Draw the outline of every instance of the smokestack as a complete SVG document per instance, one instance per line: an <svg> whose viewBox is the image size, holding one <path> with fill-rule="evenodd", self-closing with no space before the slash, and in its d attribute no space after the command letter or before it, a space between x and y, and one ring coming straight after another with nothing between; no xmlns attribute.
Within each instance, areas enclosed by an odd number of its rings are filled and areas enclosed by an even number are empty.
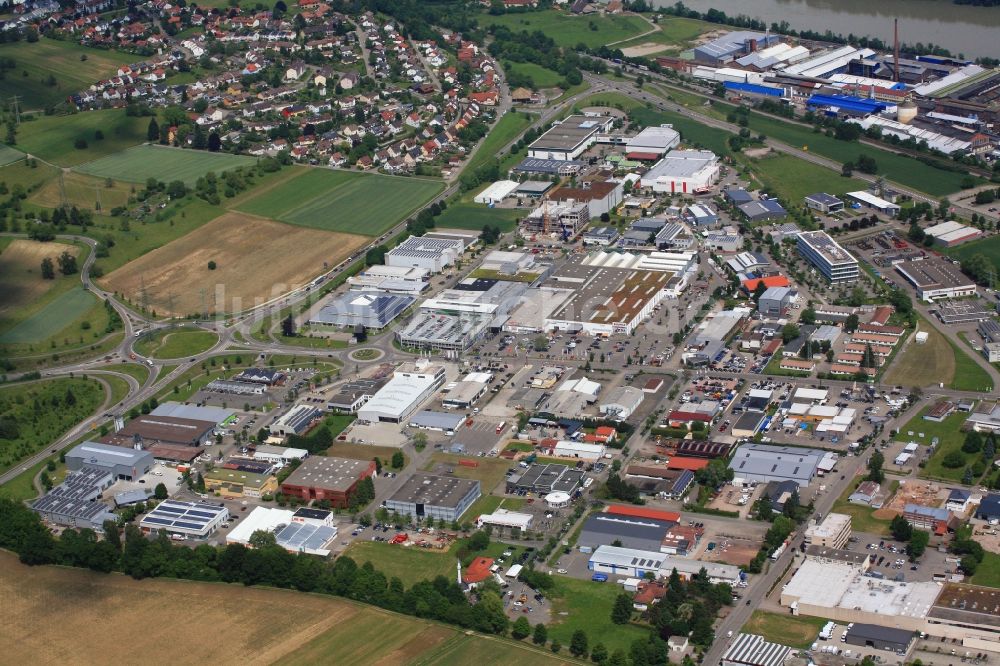
<svg viewBox="0 0 1000 666"><path fill-rule="evenodd" d="M894 81L898 83L900 80L900 55L899 48L898 25L898 17L894 21Z"/></svg>

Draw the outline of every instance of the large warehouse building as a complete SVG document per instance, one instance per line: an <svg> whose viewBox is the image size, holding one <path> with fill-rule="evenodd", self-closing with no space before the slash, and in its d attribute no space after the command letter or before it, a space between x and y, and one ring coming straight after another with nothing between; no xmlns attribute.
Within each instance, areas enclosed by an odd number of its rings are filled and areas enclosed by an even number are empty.
<svg viewBox="0 0 1000 666"><path fill-rule="evenodd" d="M68 470L74 472L86 467L103 469L111 473L115 479L134 481L145 475L154 466L154 458L148 451L132 449L93 442L84 442L70 450L65 456L65 462Z"/></svg>
<svg viewBox="0 0 1000 666"><path fill-rule="evenodd" d="M462 240L457 239L423 236L411 236L385 254L385 264L392 267L409 268L420 268L425 269L431 273L439 273L445 268L453 264L462 254L465 248L465 244Z"/></svg>
<svg viewBox="0 0 1000 666"><path fill-rule="evenodd" d="M145 444L169 444L197 446L213 439L213 435L218 422L168 416L154 416L150 414L139 416L126 422L123 429L107 437L116 443L127 441L130 445L136 436Z"/></svg>
<svg viewBox="0 0 1000 666"><path fill-rule="evenodd" d="M932 302L937 300L973 296L977 293L975 283L950 262L934 256L929 256L918 261L907 260L896 263L894 267L916 290L918 296L921 300Z"/></svg>
<svg viewBox="0 0 1000 666"><path fill-rule="evenodd" d="M168 533L193 538L204 538L215 532L229 517L229 510L223 505L196 502L188 502L168 499L159 504L141 519L140 528L146 533L164 530Z"/></svg>
<svg viewBox="0 0 1000 666"><path fill-rule="evenodd" d="M352 291L333 297L309 317L308 322L311 326L324 327L352 327L360 326L372 330L381 330L387 326L416 300L413 296L372 290L368 291Z"/></svg>
<svg viewBox="0 0 1000 666"><path fill-rule="evenodd" d="M598 133L609 131L614 121L614 116L571 115L544 133L529 146L528 157L537 159L567 161L576 159L596 142Z"/></svg>
<svg viewBox="0 0 1000 666"><path fill-rule="evenodd" d="M480 481L447 476L441 476L415 472L386 503L385 507L390 511L420 519L427 517L449 521L458 521L462 515L481 494Z"/></svg>
<svg viewBox="0 0 1000 666"><path fill-rule="evenodd" d="M820 463L828 453L823 450L786 446L749 443L741 446L737 449L729 465L734 472L735 477L760 483L775 481L795 481L801 487L807 486L815 474Z"/></svg>
<svg viewBox="0 0 1000 666"><path fill-rule="evenodd" d="M446 377L444 367L422 360L415 363L405 363L394 371L392 379L361 407L357 411L359 421L371 423L379 422L404 423L439 388L443 385Z"/></svg>
<svg viewBox="0 0 1000 666"><path fill-rule="evenodd" d="M669 125L646 127L626 142L626 156L630 159L657 159L678 146L680 142L680 134Z"/></svg>
<svg viewBox="0 0 1000 666"><path fill-rule="evenodd" d="M668 529L677 523L653 519L615 515L603 513L595 513L586 520L577 542L579 549L583 552L591 552L599 546L612 544L618 542L622 547L653 552L659 551Z"/></svg>
<svg viewBox="0 0 1000 666"><path fill-rule="evenodd" d="M332 506L339 508L348 508L359 483L375 474L376 468L375 461L322 456L311 456L303 461L281 485L281 493L298 497L304 501L317 500L329 500Z"/></svg>
<svg viewBox="0 0 1000 666"><path fill-rule="evenodd" d="M720 172L718 157L710 151L692 150L676 150L669 153L642 176L639 186L651 188L656 193L701 193L709 191L717 180Z"/></svg>
<svg viewBox="0 0 1000 666"><path fill-rule="evenodd" d="M801 232L797 238L797 248L799 252L809 263L813 264L826 279L832 283L853 282L857 281L859 277L859 264L853 256L823 231Z"/></svg>

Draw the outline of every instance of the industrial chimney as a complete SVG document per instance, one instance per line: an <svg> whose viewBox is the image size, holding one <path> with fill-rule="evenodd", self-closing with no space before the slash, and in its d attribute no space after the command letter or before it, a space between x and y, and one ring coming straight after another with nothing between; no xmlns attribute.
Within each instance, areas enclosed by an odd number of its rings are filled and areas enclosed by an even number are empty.
<svg viewBox="0 0 1000 666"><path fill-rule="evenodd" d="M894 68L894 81L898 83L900 80L900 55L898 31L898 17L894 21Z"/></svg>

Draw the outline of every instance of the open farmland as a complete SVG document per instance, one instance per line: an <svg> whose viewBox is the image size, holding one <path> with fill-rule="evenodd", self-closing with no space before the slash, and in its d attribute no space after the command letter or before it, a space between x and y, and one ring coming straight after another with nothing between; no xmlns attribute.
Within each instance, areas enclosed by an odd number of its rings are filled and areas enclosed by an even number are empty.
<svg viewBox="0 0 1000 666"><path fill-rule="evenodd" d="M428 180L322 169L301 169L299 175L239 204L237 208L244 212L280 220L292 224L326 230L378 236L395 225L432 199L441 189L441 183Z"/></svg>
<svg viewBox="0 0 1000 666"><path fill-rule="evenodd" d="M26 156L19 151L4 144L0 146L0 166L4 166L22 159Z"/></svg>
<svg viewBox="0 0 1000 666"><path fill-rule="evenodd" d="M368 240L364 236L326 232L292 226L248 215L230 212L110 273L104 281L107 287L132 299L138 299L144 285L150 306L159 313L188 314L201 311L204 293L204 307L210 311L239 311L304 284L328 267L336 264ZM209 260L217 263L214 271L208 268ZM275 257L294 257L286 261L278 261Z"/></svg>
<svg viewBox="0 0 1000 666"><path fill-rule="evenodd" d="M51 336L57 335L73 322L89 313L98 317L100 312L90 313L99 300L94 295L79 286L74 286L46 304L41 308L0 335L0 344L27 344L40 342Z"/></svg>
<svg viewBox="0 0 1000 666"><path fill-rule="evenodd" d="M865 182L852 178L846 178L830 170L790 155L782 154L774 154L763 158L749 160L749 169L768 192L785 200L789 205L800 206L805 196L820 191L843 198L847 191L865 190L867 186Z"/></svg>
<svg viewBox="0 0 1000 666"><path fill-rule="evenodd" d="M71 115L38 117L29 122L22 122L18 128L16 148L59 166L73 166L109 155L144 142L149 119L136 116L127 116L124 108L81 112ZM86 141L86 148L76 148L75 143L79 139ZM97 138L98 130L104 135L102 139Z"/></svg>
<svg viewBox="0 0 1000 666"><path fill-rule="evenodd" d="M591 48L633 38L651 30L655 27L639 16L629 15L574 15L567 12L551 10L542 12L514 13L502 15L482 15L479 22L484 26L495 25L503 25L515 33L525 31L531 33L539 31L556 41L557 45L574 48L581 43Z"/></svg>
<svg viewBox="0 0 1000 666"><path fill-rule="evenodd" d="M400 615L335 598L289 591L163 579L138 581L118 574L102 574L79 569L23 566L14 555L0 552L0 596L8 601L3 632L8 660L44 664L145 663L202 664L206 663L285 664L382 664L507 663L515 661L526 666L555 665L567 662L553 654L527 646L459 631L450 627ZM129 641L108 641L108 635L130 635ZM164 647L184 645L186 650Z"/></svg>
<svg viewBox="0 0 1000 666"><path fill-rule="evenodd" d="M445 210L436 220L436 229L455 229L481 231L486 226L497 226L504 232L512 231L515 227L518 219L526 215L528 211L523 209L499 208L490 208L484 204L466 203L452 203Z"/></svg>
<svg viewBox="0 0 1000 666"><path fill-rule="evenodd" d="M22 239L13 239L6 246L0 245L0 273L3 277L3 289L0 289L0 331L5 330L5 324L17 309L36 303L61 280L42 280L40 266L43 259L50 258L54 261L64 250L76 255L78 249L72 245L55 242L46 243Z"/></svg>
<svg viewBox="0 0 1000 666"><path fill-rule="evenodd" d="M47 106L64 102L68 96L87 88L97 80L114 76L119 65L136 61L134 55L84 47L70 41L60 41L43 38L33 43L23 41L0 44L0 58L12 58L15 62L15 68L7 72L0 80L0 98L6 99L15 94L21 97L22 110L39 110Z"/></svg>
<svg viewBox="0 0 1000 666"><path fill-rule="evenodd" d="M955 375L956 358L949 348L947 340L939 331L924 320L920 320L919 330L928 333L927 343L917 344L912 336L904 344L904 348L897 353L890 368L885 374L885 382L908 387L921 387L942 382L946 384L950 383Z"/></svg>
<svg viewBox="0 0 1000 666"><path fill-rule="evenodd" d="M64 195L66 204L82 209L107 214L114 208L126 206L131 195L132 186L130 184L113 180L109 187L106 179L69 171L62 173L62 183L58 175L46 181L29 199L33 203L50 209L62 205ZM98 201L100 205L100 211L96 210Z"/></svg>
<svg viewBox="0 0 1000 666"><path fill-rule="evenodd" d="M253 165L254 158L223 153L177 149L168 147L152 145L142 145L78 166L77 171L94 176L143 184L150 176L167 183L179 180L190 186L199 178L210 172L220 173L242 166Z"/></svg>

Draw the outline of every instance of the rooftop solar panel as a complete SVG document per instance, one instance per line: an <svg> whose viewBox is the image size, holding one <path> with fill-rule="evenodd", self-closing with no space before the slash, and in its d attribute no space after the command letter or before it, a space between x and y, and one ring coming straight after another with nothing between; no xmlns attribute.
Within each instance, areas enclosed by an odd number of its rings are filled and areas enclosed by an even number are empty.
<svg viewBox="0 0 1000 666"><path fill-rule="evenodd" d="M170 525L173 521L163 519L149 516L148 516L142 521L145 522L157 524Z"/></svg>
<svg viewBox="0 0 1000 666"><path fill-rule="evenodd" d="M196 523L192 523L184 521L176 521L174 524L175 527L182 527L192 529L200 529L203 525Z"/></svg>

